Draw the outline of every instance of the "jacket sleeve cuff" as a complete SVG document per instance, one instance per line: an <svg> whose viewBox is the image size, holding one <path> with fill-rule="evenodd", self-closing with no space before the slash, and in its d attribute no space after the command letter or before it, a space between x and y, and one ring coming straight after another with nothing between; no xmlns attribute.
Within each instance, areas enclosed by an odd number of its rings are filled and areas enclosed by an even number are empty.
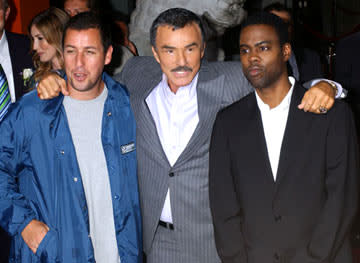
<svg viewBox="0 0 360 263"><path fill-rule="evenodd" d="M21 234L24 229L32 220L37 219L34 213L31 214L25 219L23 223L19 225L17 233L14 234Z"/></svg>
<svg viewBox="0 0 360 263"><path fill-rule="evenodd" d="M331 80L325 79L315 79L311 81L311 86L313 86L317 84L317 83L321 81L330 82L336 85L337 89L337 94L335 95L335 99L344 98L346 98L347 92L348 91L344 89L340 83Z"/></svg>

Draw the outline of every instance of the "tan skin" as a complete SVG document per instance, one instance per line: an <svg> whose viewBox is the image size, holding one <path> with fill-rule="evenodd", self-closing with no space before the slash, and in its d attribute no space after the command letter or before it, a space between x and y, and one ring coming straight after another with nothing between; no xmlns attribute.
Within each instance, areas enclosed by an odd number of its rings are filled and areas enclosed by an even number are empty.
<svg viewBox="0 0 360 263"><path fill-rule="evenodd" d="M70 96L75 99L82 100L88 100L96 98L102 91L104 87L104 83L101 79L101 75L104 65L110 63L113 50L111 46L104 52L99 31L98 29L76 30L68 29L66 32L64 44L64 58L65 70L69 80L67 84L67 89ZM24 229L21 234L25 242L32 251L34 253L36 253L38 247L48 231L49 231L49 227L45 224L37 220L32 220Z"/></svg>
<svg viewBox="0 0 360 263"><path fill-rule="evenodd" d="M177 90L182 86L189 85L199 70L200 68L201 59L204 54L204 48L200 29L198 25L193 23L174 31L172 26L160 26L157 30L156 43L156 47L152 47L152 51L155 58L160 65L162 70L167 77L169 86L172 92L176 93Z"/></svg>
<svg viewBox="0 0 360 263"><path fill-rule="evenodd" d="M197 55L188 60L188 56L186 52L187 45L195 43L194 49L199 50L198 42L197 39L201 39L201 35L197 25L188 25L183 28L172 31L166 26L160 26L158 30L162 33L166 34L156 46L153 51L155 58L163 69L170 70L168 79L177 80L172 84L170 80L170 88L172 85L175 93L177 88L177 84L186 85L190 83L193 80L185 75L186 81L178 82L179 78L171 72L172 66L175 65L188 64L193 71L191 75L195 76L199 68L201 58L203 54L203 50L197 51L195 52ZM324 81L321 81L309 89L305 94L300 105L297 106L306 112L309 111L315 113L319 113L319 107L322 106L330 109L334 102L335 92L331 85ZM56 97L61 91L65 96L69 94L65 80L54 73L51 73L42 79L37 88L39 97L42 99L50 99ZM170 48L173 48L178 58L168 64L170 60L167 54L165 61L164 59L165 51L168 47L164 46L165 42ZM180 38L179 42L173 43L172 38L176 39L178 32L182 32L182 38L187 39L190 37L188 34L192 35L192 40L196 40L186 44ZM159 42L158 35L155 43ZM168 38L171 42L167 43L166 42Z"/></svg>

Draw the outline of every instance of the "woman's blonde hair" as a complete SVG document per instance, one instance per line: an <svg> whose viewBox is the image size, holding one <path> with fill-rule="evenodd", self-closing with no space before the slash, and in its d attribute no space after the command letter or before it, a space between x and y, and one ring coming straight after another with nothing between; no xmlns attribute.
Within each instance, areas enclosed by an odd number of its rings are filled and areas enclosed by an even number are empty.
<svg viewBox="0 0 360 263"><path fill-rule="evenodd" d="M62 10L54 7L50 7L50 8L40 13L33 18L28 27L28 33L30 37L31 43L31 51L33 48L33 40L31 36L31 30L32 26L36 26L36 27L44 37L49 44L55 48L56 52L56 56L59 62L61 67L63 67L62 44L62 38L63 32L65 25L69 19L68 14ZM41 62L39 57L36 51L33 56L33 61L36 68L36 71L34 75L35 82L39 81L44 75L52 69L51 61L45 62Z"/></svg>

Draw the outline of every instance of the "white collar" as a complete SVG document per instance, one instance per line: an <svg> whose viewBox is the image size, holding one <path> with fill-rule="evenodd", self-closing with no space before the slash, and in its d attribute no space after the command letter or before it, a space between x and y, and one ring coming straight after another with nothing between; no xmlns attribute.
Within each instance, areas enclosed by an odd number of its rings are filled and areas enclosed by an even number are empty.
<svg viewBox="0 0 360 263"><path fill-rule="evenodd" d="M288 92L279 105L271 109L269 105L263 102L263 100L258 96L256 89L255 92L256 98L258 106L261 112L266 111L278 111L285 110L289 109L292 95L295 83L295 81L294 77L290 76L288 77L290 84L291 82L291 87Z"/></svg>

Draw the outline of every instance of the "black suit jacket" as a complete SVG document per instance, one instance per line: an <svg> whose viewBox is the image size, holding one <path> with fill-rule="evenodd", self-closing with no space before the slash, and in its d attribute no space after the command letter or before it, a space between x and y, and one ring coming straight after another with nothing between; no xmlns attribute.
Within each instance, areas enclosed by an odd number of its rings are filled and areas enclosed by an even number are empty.
<svg viewBox="0 0 360 263"><path fill-rule="evenodd" d="M314 79L323 78L325 77L323 66L321 62L320 56L314 51L310 49L306 48L297 47L293 46L293 53L295 56L296 61L299 73L299 82L304 83ZM293 70L288 61L288 69L289 75L293 75Z"/></svg>
<svg viewBox="0 0 360 263"><path fill-rule="evenodd" d="M348 90L348 99L353 103L360 104L360 64L359 60L360 56L360 31L339 41L336 46L335 69L335 80L343 85L344 88Z"/></svg>
<svg viewBox="0 0 360 263"><path fill-rule="evenodd" d="M12 66L14 82L16 99L19 99L22 95L28 91L28 87L24 86L24 83L22 75L23 69L28 68L33 68L32 59L30 53L30 42L27 36L6 31L5 33L7 38Z"/></svg>
<svg viewBox="0 0 360 263"><path fill-rule="evenodd" d="M223 262L237 262L262 263L266 262L297 263L335 262L352 263L349 239L349 229L355 213L357 201L358 151L352 115L346 104L340 101L325 115L309 114L297 109L305 90L296 84L292 97L287 124L283 139L276 181L274 181L268 156L261 118L254 93L235 103L219 113L214 125L210 149L210 171L209 180L210 202L214 225L217 250Z"/></svg>

